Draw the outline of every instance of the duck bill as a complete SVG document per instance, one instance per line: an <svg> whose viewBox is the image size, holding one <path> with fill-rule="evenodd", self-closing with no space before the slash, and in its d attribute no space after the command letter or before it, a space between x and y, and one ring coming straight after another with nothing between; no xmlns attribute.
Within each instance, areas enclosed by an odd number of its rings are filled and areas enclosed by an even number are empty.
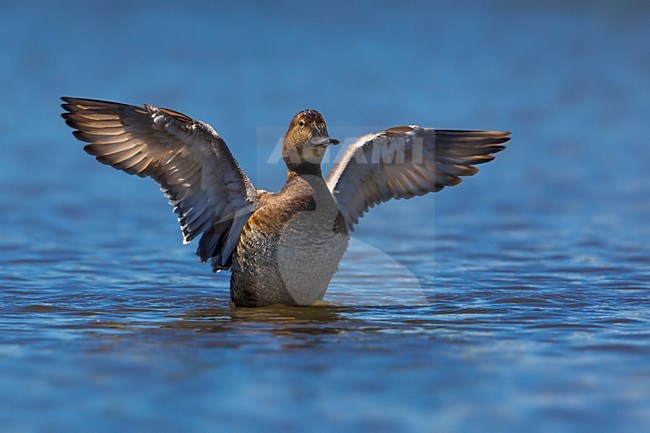
<svg viewBox="0 0 650 433"><path fill-rule="evenodd" d="M325 137L315 136L310 141L310 143L314 146L320 146L337 145L340 143L339 140L326 136Z"/></svg>

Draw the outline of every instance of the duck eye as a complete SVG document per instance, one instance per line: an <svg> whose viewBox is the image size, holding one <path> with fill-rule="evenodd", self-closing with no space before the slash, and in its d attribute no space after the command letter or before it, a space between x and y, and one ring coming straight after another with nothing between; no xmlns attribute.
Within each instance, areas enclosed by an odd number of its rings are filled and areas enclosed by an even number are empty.
<svg viewBox="0 0 650 433"><path fill-rule="evenodd" d="M306 125L305 124L305 123L302 119L301 121L300 119L299 124L301 127Z"/></svg>

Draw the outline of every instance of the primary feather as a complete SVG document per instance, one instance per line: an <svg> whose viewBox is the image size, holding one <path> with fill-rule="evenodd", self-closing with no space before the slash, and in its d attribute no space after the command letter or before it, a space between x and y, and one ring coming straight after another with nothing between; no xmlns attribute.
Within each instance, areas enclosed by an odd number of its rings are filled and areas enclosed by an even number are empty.
<svg viewBox="0 0 650 433"><path fill-rule="evenodd" d="M188 243L197 236L202 235L197 252L203 262L211 258L215 269L229 267L231 255L236 245L243 226L258 203L257 191L233 157L224 141L210 125L169 109L155 107L150 105L138 106L95 100L64 97L62 107L67 111L62 115L68 125L75 129L74 134L76 138L87 143L83 150L96 157L98 161L130 174L151 178L157 182L178 215L184 243Z"/></svg>
<svg viewBox="0 0 650 433"><path fill-rule="evenodd" d="M327 177L328 187L334 196L350 230L371 206L392 199L408 198L442 190L446 186L453 186L461 182L461 176L471 176L479 171L474 165L491 161L496 153L504 149L502 145L510 139L510 132L489 131L439 130L412 125L395 127L381 132L363 136L350 145Z"/></svg>

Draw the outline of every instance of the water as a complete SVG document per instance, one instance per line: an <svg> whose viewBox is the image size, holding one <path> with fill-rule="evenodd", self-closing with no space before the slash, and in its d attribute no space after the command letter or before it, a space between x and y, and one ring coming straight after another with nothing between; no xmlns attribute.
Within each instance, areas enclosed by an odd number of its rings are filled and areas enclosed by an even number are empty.
<svg viewBox="0 0 650 433"><path fill-rule="evenodd" d="M416 3L394 9L389 3L247 7L198 5L193 8L124 4L5 4L1 19L3 103L2 116L0 279L0 431L5 432L60 431L333 431L645 431L650 423L650 189L648 137L650 107L648 9L646 3L553 3L543 6L504 1L481 5ZM328 306L305 308L230 309L227 274L214 275L198 263L192 247L182 247L174 216L153 184L103 167L84 154L60 118L57 98L63 94L158 104L174 108L214 124L258 187L279 188L285 168L269 159L276 141L266 137L270 125L281 131L294 113L309 106L323 111L332 135L340 139L404 122L454 128L512 129L512 145L475 177L437 195L380 205L364 217L327 295Z"/></svg>

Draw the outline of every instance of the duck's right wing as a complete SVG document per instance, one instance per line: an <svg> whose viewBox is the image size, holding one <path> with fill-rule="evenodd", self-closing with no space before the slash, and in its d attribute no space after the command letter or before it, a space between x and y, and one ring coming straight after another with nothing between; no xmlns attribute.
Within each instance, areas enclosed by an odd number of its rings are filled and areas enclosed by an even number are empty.
<svg viewBox="0 0 650 433"><path fill-rule="evenodd" d="M188 243L202 233L197 252L203 262L212 257L214 270L229 267L231 255L238 242L239 235L250 214L256 209L258 201L257 191L233 157L224 141L209 125L172 110L147 105L135 106L96 100L63 97L65 113L61 115L74 130L75 138L88 143L83 149L88 153L95 156L98 161L130 174L153 178L160 186L179 217L184 243Z"/></svg>
<svg viewBox="0 0 650 433"><path fill-rule="evenodd" d="M374 205L392 199L409 198L439 191L446 186L453 186L461 182L461 176L471 176L479 171L474 165L491 161L496 153L504 149L503 144L510 140L510 132L496 131L440 130L413 125L396 127L377 133L363 136L350 145L327 177L327 184L333 195L350 231L368 209Z"/></svg>

